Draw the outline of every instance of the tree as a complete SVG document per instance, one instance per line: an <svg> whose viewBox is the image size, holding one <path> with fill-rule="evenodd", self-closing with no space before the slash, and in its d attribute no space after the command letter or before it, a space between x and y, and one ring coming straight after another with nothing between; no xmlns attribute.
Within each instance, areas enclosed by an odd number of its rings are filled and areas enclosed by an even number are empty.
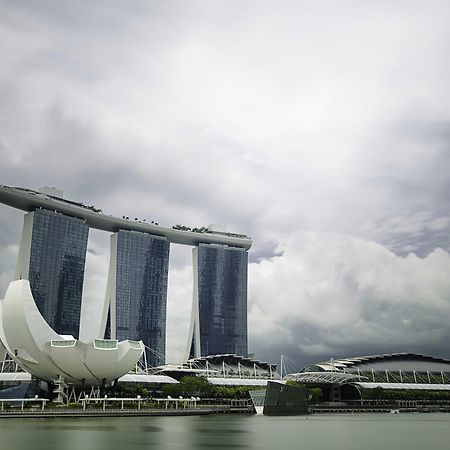
<svg viewBox="0 0 450 450"><path fill-rule="evenodd" d="M286 385L300 388L307 392L307 393L310 397L310 401L311 403L315 403L320 402L323 398L323 392L321 388L319 387L313 387L303 384L300 383L296 381L287 381Z"/></svg>
<svg viewBox="0 0 450 450"><path fill-rule="evenodd" d="M190 397L192 396L197 397L209 397L214 389L213 385L203 378L190 376L186 376L180 379L180 383L175 385L168 385L164 386L162 390L165 395L177 396Z"/></svg>

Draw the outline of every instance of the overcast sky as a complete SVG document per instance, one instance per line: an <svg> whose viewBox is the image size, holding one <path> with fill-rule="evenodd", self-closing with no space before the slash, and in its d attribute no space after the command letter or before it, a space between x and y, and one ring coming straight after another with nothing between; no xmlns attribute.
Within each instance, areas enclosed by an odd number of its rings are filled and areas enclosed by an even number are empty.
<svg viewBox="0 0 450 450"><path fill-rule="evenodd" d="M258 358L277 362L281 352L301 365L324 359L384 352L410 351L449 357L450 281L450 4L447 0L233 1L120 1L0 1L0 183L33 188L48 185L63 189L67 198L101 207L106 214L144 218L168 225L180 223L192 226L226 223L228 230L252 236L249 273L249 348ZM192 299L191 249L172 244L169 278L167 360L178 361L185 347ZM0 204L0 299L12 278L24 214ZM83 296L89 302L105 297L109 236L91 230Z"/></svg>

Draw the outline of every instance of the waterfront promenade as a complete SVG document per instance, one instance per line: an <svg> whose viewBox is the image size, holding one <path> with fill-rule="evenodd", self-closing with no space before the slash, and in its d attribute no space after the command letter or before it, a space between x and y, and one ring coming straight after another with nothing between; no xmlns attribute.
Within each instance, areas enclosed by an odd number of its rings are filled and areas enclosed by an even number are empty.
<svg viewBox="0 0 450 450"><path fill-rule="evenodd" d="M0 419L15 418L61 418L66 417L70 418L97 417L129 417L174 416L196 416L216 414L253 414L254 410L252 406L233 407L229 405L204 405L195 407L179 408L172 407L166 408L143 407L138 409L129 407L121 408L108 407L103 409L100 403L95 407L86 408L76 407L54 407L43 409L37 405L30 408L25 408L18 406L3 409L0 413ZM309 414L313 415L372 414L383 414L397 412L402 414L421 413L450 413L450 405L421 405L397 408L396 405L360 406L326 406L314 405L309 408Z"/></svg>
<svg viewBox="0 0 450 450"><path fill-rule="evenodd" d="M134 408L118 409L97 409L93 408L84 410L80 408L54 408L42 410L40 409L9 409L0 412L0 419L5 418L38 418L61 417L117 417L160 416L185 416L232 413L251 413L252 411L248 408L231 409L229 405L219 405L214 406L180 409L171 408L167 409L157 408L146 408L138 409Z"/></svg>

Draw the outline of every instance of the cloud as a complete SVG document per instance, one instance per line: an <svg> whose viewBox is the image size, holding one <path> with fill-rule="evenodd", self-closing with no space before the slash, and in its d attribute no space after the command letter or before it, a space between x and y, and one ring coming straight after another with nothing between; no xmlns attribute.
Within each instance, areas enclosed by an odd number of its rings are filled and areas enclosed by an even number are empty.
<svg viewBox="0 0 450 450"><path fill-rule="evenodd" d="M107 233L103 233L99 231L90 229L89 236L88 250L86 254L86 259L80 323L80 339L86 341L97 338L100 327L101 315L102 311L99 307L104 301L106 294L107 277L109 266L109 237Z"/></svg>
<svg viewBox="0 0 450 450"><path fill-rule="evenodd" d="M188 339L188 333L191 316L193 280L192 281L193 274L192 267L188 264L180 268L173 267L172 259L169 268L168 293L167 314L167 327L166 362L180 363L184 358ZM186 253L190 253L190 248Z"/></svg>
<svg viewBox="0 0 450 450"><path fill-rule="evenodd" d="M324 357L341 357L373 352L432 350L436 355L448 354L446 343L449 335L448 318L450 314L450 254L439 248L422 259L413 254L403 257L397 256L379 244L343 235L309 232L292 235L279 246L284 255L250 265L250 311L249 318L253 347L256 351L266 353L271 341L277 341L276 347L295 348L298 355L310 360L318 354Z"/></svg>
<svg viewBox="0 0 450 450"><path fill-rule="evenodd" d="M450 248L449 170L449 3L442 1L374 2L363 5L356 1L284 2L238 2L159 1L134 3L132 8L120 2L46 2L38 7L32 2L4 2L0 23L0 183L36 188L44 184L61 187L69 198L98 206L107 214L144 218L168 225L179 223L194 226L225 223L230 231L243 232L253 237L249 286L251 343L263 358L284 351L303 355L326 354L337 351L368 351L377 334L392 337L383 341L388 349L390 342L441 351L436 342L445 334L430 317L441 310L433 303L420 303L441 283L442 262ZM169 352L177 356L189 316L191 263L189 251L172 246L169 284ZM91 232L85 290L86 299L101 298L107 270L108 238ZM21 213L0 205L0 249L4 255L0 276L4 281L14 269L15 259L7 248L20 242ZM426 272L432 290L404 275L408 268L419 281ZM345 330L343 317L352 318L349 335ZM269 293L279 307L278 312L270 309ZM361 334L361 348L352 336ZM390 267L392 279L382 268Z"/></svg>
<svg viewBox="0 0 450 450"><path fill-rule="evenodd" d="M9 284L14 277L15 266L15 262L17 258L18 251L19 245L10 245L6 247L0 248L0 299L3 299L7 288ZM10 263L14 261L14 265Z"/></svg>

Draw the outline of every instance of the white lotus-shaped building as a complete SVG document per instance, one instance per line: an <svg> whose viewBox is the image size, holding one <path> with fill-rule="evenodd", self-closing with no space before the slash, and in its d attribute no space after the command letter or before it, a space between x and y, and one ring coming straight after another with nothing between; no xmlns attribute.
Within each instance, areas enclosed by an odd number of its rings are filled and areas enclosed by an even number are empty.
<svg viewBox="0 0 450 450"><path fill-rule="evenodd" d="M19 365L34 376L47 381L51 381L60 378L75 385L98 385L110 382L117 379L130 371L140 358L144 350L142 341L94 339L87 343L75 339L71 336L62 336L58 334L49 326L40 313L35 303L28 280L17 280L10 283L4 299L0 304L0 339L8 352Z"/></svg>

